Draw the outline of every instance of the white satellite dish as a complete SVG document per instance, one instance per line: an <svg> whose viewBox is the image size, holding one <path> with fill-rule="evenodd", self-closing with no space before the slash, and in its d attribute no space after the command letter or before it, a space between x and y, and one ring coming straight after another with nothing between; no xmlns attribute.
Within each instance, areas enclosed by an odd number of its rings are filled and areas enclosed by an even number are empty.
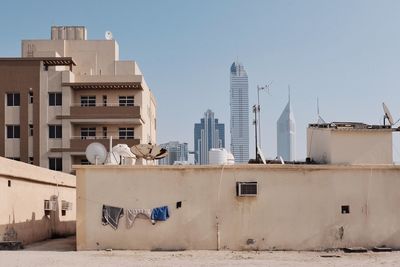
<svg viewBox="0 0 400 267"><path fill-rule="evenodd" d="M112 32L111 31L107 31L106 30L105 35L106 40L112 40L113 38Z"/></svg>
<svg viewBox="0 0 400 267"><path fill-rule="evenodd" d="M391 114L388 108L384 102L382 104L385 115L384 113L384 126L385 124L385 123L386 118L391 126L395 124L395 123Z"/></svg>
<svg viewBox="0 0 400 267"><path fill-rule="evenodd" d="M89 144L86 149L85 154L87 159L90 163L95 165L102 164L105 162L107 156L107 152L105 146L100 143L95 142L90 144Z"/></svg>
<svg viewBox="0 0 400 267"><path fill-rule="evenodd" d="M138 144L140 145L135 145L131 147L131 152L138 158L142 158L148 160L152 160L164 158L168 153L166 149L156 145L148 144Z"/></svg>

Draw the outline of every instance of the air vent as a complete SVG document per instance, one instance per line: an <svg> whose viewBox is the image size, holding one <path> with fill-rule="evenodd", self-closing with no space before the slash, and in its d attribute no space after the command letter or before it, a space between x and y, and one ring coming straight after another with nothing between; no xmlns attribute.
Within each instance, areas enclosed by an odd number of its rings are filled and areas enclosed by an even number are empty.
<svg viewBox="0 0 400 267"><path fill-rule="evenodd" d="M56 211L57 203L56 201L46 200L44 200L44 210L47 211Z"/></svg>
<svg viewBox="0 0 400 267"><path fill-rule="evenodd" d="M62 204L61 207L62 205L61 209L65 211L66 210L72 210L72 203L64 200L62 200Z"/></svg>
<svg viewBox="0 0 400 267"><path fill-rule="evenodd" d="M237 196L256 196L258 192L257 182L237 182Z"/></svg>

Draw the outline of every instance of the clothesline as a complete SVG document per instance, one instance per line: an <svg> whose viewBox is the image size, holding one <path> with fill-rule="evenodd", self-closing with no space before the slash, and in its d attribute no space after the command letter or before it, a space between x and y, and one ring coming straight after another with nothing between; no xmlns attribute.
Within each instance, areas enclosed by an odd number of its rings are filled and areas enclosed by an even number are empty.
<svg viewBox="0 0 400 267"><path fill-rule="evenodd" d="M83 197L78 197L78 199L82 199L87 201L101 205L105 205L119 207L126 209L132 209L132 207L128 207L122 206L115 204L105 203L104 201L100 201L87 198ZM167 204L166 205L164 201L164 204L154 205L157 206L174 206L179 202L186 202L186 200L178 200L180 201L171 202L167 202Z"/></svg>

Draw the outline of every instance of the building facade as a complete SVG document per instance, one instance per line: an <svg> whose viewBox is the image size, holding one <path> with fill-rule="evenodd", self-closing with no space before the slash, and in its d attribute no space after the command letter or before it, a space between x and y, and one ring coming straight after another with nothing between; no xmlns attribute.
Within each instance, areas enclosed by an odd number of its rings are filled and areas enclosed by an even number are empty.
<svg viewBox="0 0 400 267"><path fill-rule="evenodd" d="M94 141L108 145L107 137L113 136L114 144L121 143L132 145L141 143L156 142L156 101L135 61L119 61L119 46L115 40L87 40L86 28L79 26L51 27L51 40L22 40L22 58L0 58L0 109L3 114L0 118L0 127L6 130L0 132L0 155L14 159L59 171L71 172L71 165L86 163L85 148Z"/></svg>
<svg viewBox="0 0 400 267"><path fill-rule="evenodd" d="M225 148L225 126L223 123L219 123L217 119L214 118L214 114L211 110L207 110L204 114L204 118L201 119L200 123L196 123L194 127L194 137L195 159L195 163L203 165L209 163L208 158L208 153L211 148Z"/></svg>
<svg viewBox="0 0 400 267"><path fill-rule="evenodd" d="M234 62L231 66L230 71L230 122L231 144L231 151L237 163L247 163L249 159L249 108L248 85L248 76L242 64L238 62Z"/></svg>
<svg viewBox="0 0 400 267"><path fill-rule="evenodd" d="M162 165L174 165L175 162L179 162L183 163L184 162L188 162L188 153L189 155L188 148L188 143L180 143L177 141L173 141L159 145L163 148L167 149L168 153L168 155L164 158L159 160L159 164Z"/></svg>
<svg viewBox="0 0 400 267"><path fill-rule="evenodd" d="M277 156L282 158L286 161L294 161L296 158L296 127L294 115L292 109L290 98L289 94L289 100L277 122Z"/></svg>

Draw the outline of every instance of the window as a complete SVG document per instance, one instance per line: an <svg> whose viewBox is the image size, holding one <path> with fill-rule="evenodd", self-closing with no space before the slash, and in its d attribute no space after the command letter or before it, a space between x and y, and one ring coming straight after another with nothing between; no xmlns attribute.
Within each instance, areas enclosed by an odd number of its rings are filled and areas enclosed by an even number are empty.
<svg viewBox="0 0 400 267"><path fill-rule="evenodd" d="M107 138L107 127L103 127L102 131L103 129L103 138Z"/></svg>
<svg viewBox="0 0 400 267"><path fill-rule="evenodd" d="M119 139L134 139L134 128L119 128Z"/></svg>
<svg viewBox="0 0 400 267"><path fill-rule="evenodd" d="M33 124L29 124L29 136L33 136Z"/></svg>
<svg viewBox="0 0 400 267"><path fill-rule="evenodd" d="M119 106L134 106L134 96L119 96Z"/></svg>
<svg viewBox="0 0 400 267"><path fill-rule="evenodd" d="M62 171L62 158L53 158L49 157L49 169L58 171Z"/></svg>
<svg viewBox="0 0 400 267"><path fill-rule="evenodd" d="M33 102L33 92L30 91L29 94L29 103L32 104Z"/></svg>
<svg viewBox="0 0 400 267"><path fill-rule="evenodd" d="M20 106L20 94L18 93L8 93L7 96L7 106Z"/></svg>
<svg viewBox="0 0 400 267"><path fill-rule="evenodd" d="M103 95L103 106L107 106L107 95Z"/></svg>
<svg viewBox="0 0 400 267"><path fill-rule="evenodd" d="M53 93L49 93L49 106L62 106L62 93L60 92L51 92Z"/></svg>
<svg viewBox="0 0 400 267"><path fill-rule="evenodd" d="M30 164L34 164L34 158L33 157L29 157L28 162Z"/></svg>
<svg viewBox="0 0 400 267"><path fill-rule="evenodd" d="M90 127L92 128L81 128L81 139L95 139L96 135L96 128L94 127Z"/></svg>
<svg viewBox="0 0 400 267"><path fill-rule="evenodd" d="M8 180L8 187L11 187L11 180Z"/></svg>
<svg viewBox="0 0 400 267"><path fill-rule="evenodd" d="M96 106L96 96L81 96L80 98L81 102L81 106L83 107L90 106Z"/></svg>
<svg viewBox="0 0 400 267"><path fill-rule="evenodd" d="M7 138L20 138L20 126L18 125L7 125Z"/></svg>
<svg viewBox="0 0 400 267"><path fill-rule="evenodd" d="M62 138L62 126L60 125L49 125L49 138Z"/></svg>

